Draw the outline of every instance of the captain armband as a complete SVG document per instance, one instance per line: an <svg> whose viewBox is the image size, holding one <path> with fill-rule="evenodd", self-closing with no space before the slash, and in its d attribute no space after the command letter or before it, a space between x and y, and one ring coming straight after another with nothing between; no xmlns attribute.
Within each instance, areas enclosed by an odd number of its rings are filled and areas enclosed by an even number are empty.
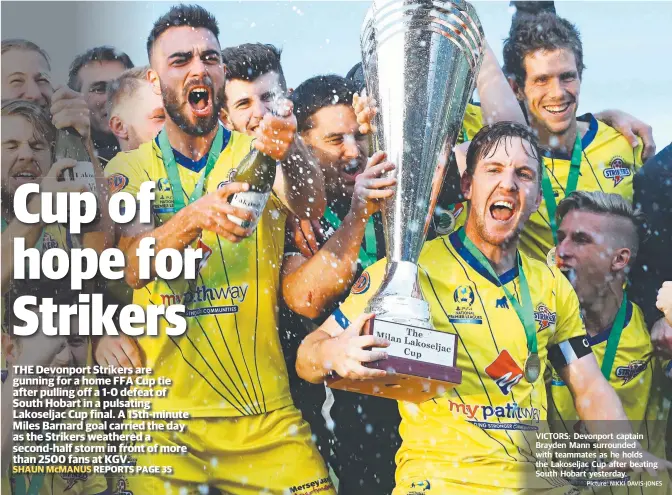
<svg viewBox="0 0 672 495"><path fill-rule="evenodd" d="M550 347L548 351L548 357L551 363L556 370L559 370L570 364L576 360L593 352L586 336L577 336Z"/></svg>

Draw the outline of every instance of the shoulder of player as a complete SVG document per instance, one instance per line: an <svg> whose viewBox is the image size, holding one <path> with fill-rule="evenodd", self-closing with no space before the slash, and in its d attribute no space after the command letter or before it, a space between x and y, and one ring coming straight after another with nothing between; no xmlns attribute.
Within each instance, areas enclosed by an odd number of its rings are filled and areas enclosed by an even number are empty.
<svg viewBox="0 0 672 495"><path fill-rule="evenodd" d="M234 130L225 130L228 134L228 140L224 149L230 149L234 150L244 148L246 153L250 151L252 143L255 138L248 135Z"/></svg>
<svg viewBox="0 0 672 495"><path fill-rule="evenodd" d="M603 151L607 147L610 154L617 155L622 155L624 159L632 155L633 149L631 145L628 141L619 131L603 122L598 120L591 114L587 114L578 118L579 121L588 125L588 129L583 139L584 150L588 153L592 151Z"/></svg>
<svg viewBox="0 0 672 495"><path fill-rule="evenodd" d="M129 169L144 169L148 170L153 164L156 159L161 160L161 155L159 149L153 140L142 144L137 149L129 151L121 151L111 159L105 168L104 173L107 178L115 174L122 174L126 175Z"/></svg>

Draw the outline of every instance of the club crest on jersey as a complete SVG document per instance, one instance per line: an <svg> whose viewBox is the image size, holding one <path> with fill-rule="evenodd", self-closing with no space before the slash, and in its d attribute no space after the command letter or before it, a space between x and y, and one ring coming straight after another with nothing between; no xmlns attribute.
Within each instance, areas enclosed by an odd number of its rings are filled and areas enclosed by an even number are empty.
<svg viewBox="0 0 672 495"><path fill-rule="evenodd" d="M58 243L56 239L52 234L48 233L45 232L43 239L43 241L42 246L44 250L56 248L58 248Z"/></svg>
<svg viewBox="0 0 672 495"><path fill-rule="evenodd" d="M126 479L122 478L118 479L116 488L114 492L113 491L113 495L133 495L133 492L127 489L127 483Z"/></svg>
<svg viewBox="0 0 672 495"><path fill-rule="evenodd" d="M647 362L642 360L635 360L630 362L627 366L621 366L617 367L615 373L617 377L623 380L623 385L631 381L636 377L642 373L647 367Z"/></svg>
<svg viewBox="0 0 672 495"><path fill-rule="evenodd" d="M110 195L120 191L125 188L129 181L128 177L122 174L116 173L107 178Z"/></svg>
<svg viewBox="0 0 672 495"><path fill-rule="evenodd" d="M63 491L66 491L70 489L79 481L85 482L88 478L88 474L82 473L67 473L63 474L60 474L61 478L68 484Z"/></svg>
<svg viewBox="0 0 672 495"><path fill-rule="evenodd" d="M550 311L550 310L544 303L539 303L534 313L534 319L539 323L539 327L538 332L542 331L546 329L551 325L555 325L556 321L556 313Z"/></svg>
<svg viewBox="0 0 672 495"><path fill-rule="evenodd" d="M603 174L605 178L613 180L615 186L621 183L624 178L631 175L631 170L625 163L621 157L614 157L611 161L608 167L603 170Z"/></svg>
<svg viewBox="0 0 672 495"><path fill-rule="evenodd" d="M351 294L356 294L354 295L365 293L369 289L370 285L370 277L368 272L363 272L360 277L352 287Z"/></svg>
<svg viewBox="0 0 672 495"><path fill-rule="evenodd" d="M512 389L523 377L523 372L507 350L505 349L500 352L498 356L490 365L485 368L485 371L490 378L495 381L503 395L508 395Z"/></svg>

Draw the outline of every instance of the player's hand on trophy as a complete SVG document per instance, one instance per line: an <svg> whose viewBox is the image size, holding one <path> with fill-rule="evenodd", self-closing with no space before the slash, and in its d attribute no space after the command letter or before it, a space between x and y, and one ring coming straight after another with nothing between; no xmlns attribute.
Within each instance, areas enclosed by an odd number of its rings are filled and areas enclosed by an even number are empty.
<svg viewBox="0 0 672 495"><path fill-rule="evenodd" d="M321 234L321 227L318 220L310 220L302 219L290 213L287 223L287 235L302 256L308 259L312 257L318 251L325 241L324 237Z"/></svg>
<svg viewBox="0 0 672 495"><path fill-rule="evenodd" d="M381 201L394 195L393 187L397 182L396 177L382 177L387 173L395 169L395 165L386 160L387 156L384 151L379 151L369 158L365 171L356 177L354 191L350 210L355 217L367 220L372 214L377 212L380 208Z"/></svg>
<svg viewBox="0 0 672 495"><path fill-rule="evenodd" d="M362 134L367 134L375 132L376 128L372 123L373 119L377 112L376 103L373 98L366 96L362 96L355 94L353 98L353 105L359 126L359 132Z"/></svg>
<svg viewBox="0 0 672 495"><path fill-rule="evenodd" d="M656 354L666 358L672 358L672 325L663 317L658 320L653 326L651 332L651 340Z"/></svg>
<svg viewBox="0 0 672 495"><path fill-rule="evenodd" d="M117 336L112 336L106 335L101 338L94 341L93 348L95 360L100 366L109 367L116 367L137 368L142 367L142 362L139 348L134 338L128 336L124 334L120 334Z"/></svg>
<svg viewBox="0 0 672 495"><path fill-rule="evenodd" d="M57 129L74 128L80 135L83 139L88 139L90 134L90 113L86 102L83 98L81 94L65 86L60 86L54 93L51 99L51 106L50 110L52 117L52 122Z"/></svg>
<svg viewBox="0 0 672 495"><path fill-rule="evenodd" d="M351 379L370 379L385 376L387 371L367 368L361 364L388 358L387 353L381 350L368 350L372 347L381 348L389 346L389 342L382 338L371 335L361 335L363 328L375 315L364 313L352 322L348 328L336 337L330 339L326 359L326 368L333 370L341 377Z"/></svg>
<svg viewBox="0 0 672 495"><path fill-rule="evenodd" d="M642 161L645 162L656 154L656 145L654 140L651 126L643 122L631 115L619 110L606 110L595 114L595 117L615 129L626 138L633 148L640 146L637 137L641 138L643 143Z"/></svg>
<svg viewBox="0 0 672 495"><path fill-rule="evenodd" d="M249 226L254 225L255 213L249 209L232 206L229 202L229 198L239 192L249 191L249 183L233 182L221 186L217 191L209 193L192 203L183 210L196 229L213 232L233 243L237 243L250 236L255 229ZM238 225L227 218L229 214L243 221L243 226Z"/></svg>
<svg viewBox="0 0 672 495"><path fill-rule="evenodd" d="M297 124L295 115L293 113L293 103L289 100L283 98L275 104L276 111L265 114L258 127L253 131L256 137L253 146L261 152L279 161L285 160L290 152L296 135Z"/></svg>
<svg viewBox="0 0 672 495"><path fill-rule="evenodd" d="M672 326L672 281L665 281L658 292L656 304L658 309L663 313L668 324Z"/></svg>

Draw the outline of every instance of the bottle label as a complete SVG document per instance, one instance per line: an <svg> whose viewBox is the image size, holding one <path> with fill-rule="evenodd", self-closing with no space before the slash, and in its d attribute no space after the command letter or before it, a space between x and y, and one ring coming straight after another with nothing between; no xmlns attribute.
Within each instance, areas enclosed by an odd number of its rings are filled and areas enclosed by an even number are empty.
<svg viewBox="0 0 672 495"><path fill-rule="evenodd" d="M253 211L255 215L255 219L250 227L256 228L262 213L270 196L270 192L263 193L251 191L235 193L230 203L230 204L235 207L248 209ZM227 215L228 219L241 227L244 221L232 215Z"/></svg>

